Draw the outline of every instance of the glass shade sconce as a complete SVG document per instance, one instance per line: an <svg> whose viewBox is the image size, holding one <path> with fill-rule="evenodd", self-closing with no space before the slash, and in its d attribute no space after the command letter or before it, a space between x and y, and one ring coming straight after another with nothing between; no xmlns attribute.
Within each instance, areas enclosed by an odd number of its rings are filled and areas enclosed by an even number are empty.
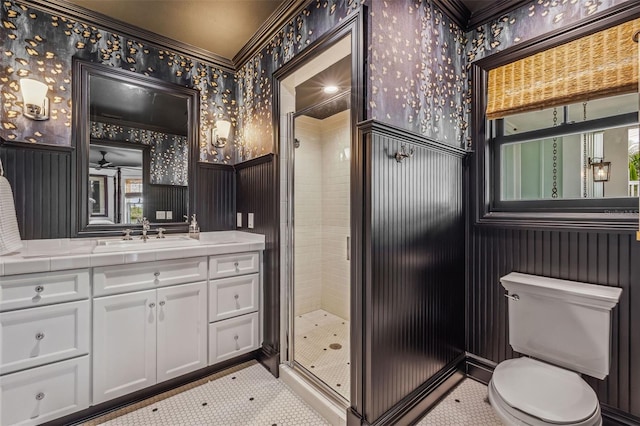
<svg viewBox="0 0 640 426"><path fill-rule="evenodd" d="M592 169L594 182L607 182L610 180L610 176L611 162L605 162L603 158L593 157L595 158L589 158L589 165Z"/></svg>
<svg viewBox="0 0 640 426"><path fill-rule="evenodd" d="M20 79L20 86L23 99L23 115L30 119L38 121L49 120L49 101L47 97L48 87L45 83L32 79L22 78L24 79Z"/></svg>
<svg viewBox="0 0 640 426"><path fill-rule="evenodd" d="M216 126L211 129L211 143L213 147L218 148L224 148L226 145L230 134L231 126L231 122L224 120L220 120L216 122Z"/></svg>

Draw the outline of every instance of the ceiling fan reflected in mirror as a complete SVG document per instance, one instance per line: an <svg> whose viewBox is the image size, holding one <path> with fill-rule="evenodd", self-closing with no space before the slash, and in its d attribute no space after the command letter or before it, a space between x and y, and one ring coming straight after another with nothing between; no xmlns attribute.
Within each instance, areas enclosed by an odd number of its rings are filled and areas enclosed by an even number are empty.
<svg viewBox="0 0 640 426"><path fill-rule="evenodd" d="M107 160L106 157L107 152L105 151L99 151L102 156L102 157L97 163L93 163L89 165L94 168L100 170L104 168L114 168L113 164L112 162Z"/></svg>

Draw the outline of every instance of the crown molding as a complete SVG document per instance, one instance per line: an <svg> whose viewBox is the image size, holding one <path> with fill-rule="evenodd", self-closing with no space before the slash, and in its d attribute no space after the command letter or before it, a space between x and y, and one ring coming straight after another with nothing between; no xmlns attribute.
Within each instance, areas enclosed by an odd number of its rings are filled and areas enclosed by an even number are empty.
<svg viewBox="0 0 640 426"><path fill-rule="evenodd" d="M471 30L478 26L494 20L497 20L505 14L521 7L528 3L532 3L532 0L495 0L490 5L483 8L475 13L471 14L466 26L466 30Z"/></svg>
<svg viewBox="0 0 640 426"><path fill-rule="evenodd" d="M17 0L17 3L44 11L49 13L62 15L85 23L94 24L102 29L129 37L141 42L153 45L158 48L171 50L175 52L231 72L235 72L234 63L228 59L204 49L149 31L77 5L63 0Z"/></svg>
<svg viewBox="0 0 640 426"><path fill-rule="evenodd" d="M232 61L237 70L242 66L254 55L284 26L287 21L291 19L305 7L314 0L285 0L280 5L260 27L234 57Z"/></svg>
<svg viewBox="0 0 640 426"><path fill-rule="evenodd" d="M439 8L462 29L466 31L469 21L471 17L471 13L467 7L463 4L461 0L433 0L434 5Z"/></svg>

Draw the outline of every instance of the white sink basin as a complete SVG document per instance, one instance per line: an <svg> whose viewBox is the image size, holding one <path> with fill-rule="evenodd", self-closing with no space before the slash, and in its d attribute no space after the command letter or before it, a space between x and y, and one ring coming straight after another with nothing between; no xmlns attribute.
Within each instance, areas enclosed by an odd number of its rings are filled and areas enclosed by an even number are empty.
<svg viewBox="0 0 640 426"><path fill-rule="evenodd" d="M93 251L93 253L101 253L150 249L169 248L191 246L196 246L200 244L198 240L193 239L186 236L168 236L161 239L151 237L146 241L135 237L131 240L112 239L98 240L96 246Z"/></svg>

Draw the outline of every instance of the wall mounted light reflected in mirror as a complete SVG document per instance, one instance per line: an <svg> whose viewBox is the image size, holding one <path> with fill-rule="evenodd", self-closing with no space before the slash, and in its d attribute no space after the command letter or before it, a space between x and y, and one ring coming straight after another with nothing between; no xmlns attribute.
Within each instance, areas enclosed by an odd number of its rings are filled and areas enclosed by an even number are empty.
<svg viewBox="0 0 640 426"><path fill-rule="evenodd" d="M28 118L39 121L48 120L49 118L49 101L47 97L48 87L45 83L32 79L22 78L24 79L20 79L20 86L23 99L23 115Z"/></svg>
<svg viewBox="0 0 640 426"><path fill-rule="evenodd" d="M225 147L230 134L231 126L231 122L224 120L219 120L211 131L211 143L213 147L218 148L223 148Z"/></svg>
<svg viewBox="0 0 640 426"><path fill-rule="evenodd" d="M589 165L592 169L594 182L609 182L610 176L611 162L605 162L603 158L593 157L595 158L589 158Z"/></svg>

